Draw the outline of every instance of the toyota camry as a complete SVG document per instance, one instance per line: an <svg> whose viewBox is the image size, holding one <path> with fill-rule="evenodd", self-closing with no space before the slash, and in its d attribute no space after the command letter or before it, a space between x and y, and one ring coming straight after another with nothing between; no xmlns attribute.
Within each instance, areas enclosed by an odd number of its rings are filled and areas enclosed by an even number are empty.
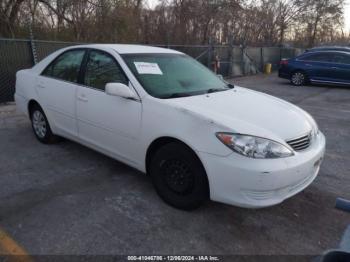
<svg viewBox="0 0 350 262"><path fill-rule="evenodd" d="M70 47L56 51L30 69L17 72L15 100L18 109L28 115L36 138L43 143L55 143L62 137L75 141L129 165L149 175L159 196L167 203L178 208L188 210L196 208L208 199L247 208L260 208L277 204L305 189L317 177L325 150L325 138L315 121L307 112L292 104L272 96L230 84L217 76L197 61L178 51L148 46L130 45L101 45L97 44Z"/></svg>

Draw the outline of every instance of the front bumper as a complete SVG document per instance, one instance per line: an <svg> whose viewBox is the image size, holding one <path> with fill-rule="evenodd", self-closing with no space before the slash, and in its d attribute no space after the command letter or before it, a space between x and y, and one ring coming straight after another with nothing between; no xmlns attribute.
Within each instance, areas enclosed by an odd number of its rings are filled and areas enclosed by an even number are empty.
<svg viewBox="0 0 350 262"><path fill-rule="evenodd" d="M198 153L207 172L210 188L210 196L212 200L238 206L250 208L261 208L277 204L305 189L309 185L314 181L319 171L324 154L326 141L324 135L320 132L318 136L313 141L309 148L299 152L295 152L295 156L278 159L254 159L245 157L233 152L228 157L223 157L201 152Z"/></svg>

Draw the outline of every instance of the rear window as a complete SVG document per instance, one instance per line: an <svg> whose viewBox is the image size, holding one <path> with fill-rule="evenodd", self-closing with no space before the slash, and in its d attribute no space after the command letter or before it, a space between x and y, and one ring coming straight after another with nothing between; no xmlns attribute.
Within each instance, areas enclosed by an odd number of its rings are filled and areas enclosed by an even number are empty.
<svg viewBox="0 0 350 262"><path fill-rule="evenodd" d="M333 60L333 54L331 53L318 53L314 54L308 54L298 59L300 60L307 61L324 62L332 62Z"/></svg>
<svg viewBox="0 0 350 262"><path fill-rule="evenodd" d="M346 64L350 64L350 57L349 55L341 54L335 54L333 60L335 63Z"/></svg>
<svg viewBox="0 0 350 262"><path fill-rule="evenodd" d="M78 83L78 77L81 65L85 52L85 50L77 49L79 50L73 50L65 52L59 56L43 71L42 75L71 82Z"/></svg>

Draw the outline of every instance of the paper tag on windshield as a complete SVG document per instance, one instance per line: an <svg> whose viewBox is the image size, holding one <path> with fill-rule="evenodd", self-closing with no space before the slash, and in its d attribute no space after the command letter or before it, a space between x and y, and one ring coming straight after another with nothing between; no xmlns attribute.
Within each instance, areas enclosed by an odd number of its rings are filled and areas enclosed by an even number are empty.
<svg viewBox="0 0 350 262"><path fill-rule="evenodd" d="M163 74L157 63L138 62L134 62L136 68L139 74L148 74L161 75Z"/></svg>

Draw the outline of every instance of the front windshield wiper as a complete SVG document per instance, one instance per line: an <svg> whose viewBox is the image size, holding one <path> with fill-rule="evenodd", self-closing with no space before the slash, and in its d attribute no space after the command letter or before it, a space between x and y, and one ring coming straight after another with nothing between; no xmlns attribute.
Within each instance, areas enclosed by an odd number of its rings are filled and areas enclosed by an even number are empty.
<svg viewBox="0 0 350 262"><path fill-rule="evenodd" d="M173 93L166 95L160 97L160 98L165 99L175 98L186 97L195 95L199 95L208 93L212 93L217 92L226 91L234 88L234 86L230 84L229 83L227 88L211 88L207 90L198 91L192 92L183 92Z"/></svg>
<svg viewBox="0 0 350 262"><path fill-rule="evenodd" d="M208 89L206 93L211 93L225 91L232 89L230 88L211 88L209 89Z"/></svg>
<svg viewBox="0 0 350 262"><path fill-rule="evenodd" d="M165 99L172 98L176 98L190 96L192 95L189 93L174 93L164 96L160 97Z"/></svg>
<svg viewBox="0 0 350 262"><path fill-rule="evenodd" d="M225 88L212 88L208 89L206 93L211 93L225 91L229 90L234 88L234 85L230 83L227 83L227 87Z"/></svg>

